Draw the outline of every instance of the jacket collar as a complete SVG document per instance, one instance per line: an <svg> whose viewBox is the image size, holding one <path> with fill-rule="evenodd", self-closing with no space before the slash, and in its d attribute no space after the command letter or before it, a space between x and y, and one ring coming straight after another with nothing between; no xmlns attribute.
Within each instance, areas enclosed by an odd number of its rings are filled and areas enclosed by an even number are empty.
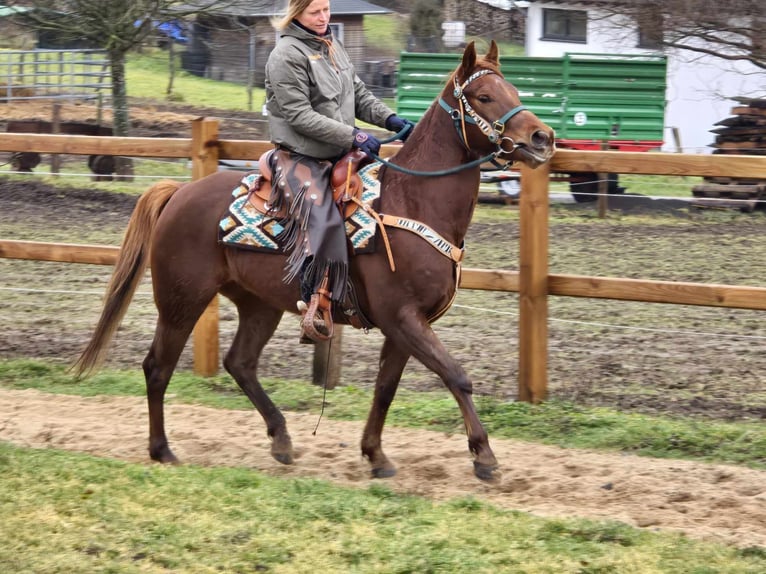
<svg viewBox="0 0 766 574"><path fill-rule="evenodd" d="M304 40L313 39L319 39L325 41L333 41L332 29L328 26L327 32L325 34L321 35L305 27L296 20L294 18L283 32L285 35L288 31L296 33L289 34Z"/></svg>

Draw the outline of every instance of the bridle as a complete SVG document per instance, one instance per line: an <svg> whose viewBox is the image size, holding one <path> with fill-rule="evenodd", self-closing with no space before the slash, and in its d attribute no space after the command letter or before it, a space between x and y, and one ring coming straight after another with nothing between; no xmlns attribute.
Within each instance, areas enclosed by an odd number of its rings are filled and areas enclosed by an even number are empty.
<svg viewBox="0 0 766 574"><path fill-rule="evenodd" d="M482 69L469 76L461 86L458 82L456 75L453 79L454 90L453 95L458 103L459 109L450 107L444 99L439 97L439 105L450 114L461 142L466 149L470 150L466 137L465 128L465 123L476 124L489 141L497 146L498 156L502 153L511 154L519 147L512 138L502 135L507 121L519 113L528 109L523 105L516 106L491 123L476 112L469 103L465 94L465 88L475 80L489 74L496 74L492 70ZM505 142L510 142L511 150L504 149L501 145Z"/></svg>
<svg viewBox="0 0 766 574"><path fill-rule="evenodd" d="M439 97L439 105L449 114L453 121L459 138L466 150L471 151L466 135L466 123L475 124L497 149L485 156L464 164L451 168L435 171L422 171L412 170L395 164L373 153L372 158L393 169L409 175L431 177L449 175L489 162L493 164L498 170L507 170L511 163L501 164L496 159L502 155L510 155L520 147L512 138L502 135L507 121L528 108L523 105L516 106L491 123L476 112L465 97L465 89L470 83L483 76L497 73L488 69L482 69L471 75L460 86L456 75L453 79L454 90L453 94L458 103L458 108L452 108L443 98ZM395 135L391 140L399 138L410 126L406 126L400 133ZM510 142L511 146L510 150L503 148L505 142Z"/></svg>

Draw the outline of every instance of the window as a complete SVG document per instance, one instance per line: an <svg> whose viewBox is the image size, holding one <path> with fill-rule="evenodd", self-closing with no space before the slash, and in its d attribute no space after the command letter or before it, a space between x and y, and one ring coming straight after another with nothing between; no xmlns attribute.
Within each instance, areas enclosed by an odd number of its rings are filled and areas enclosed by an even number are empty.
<svg viewBox="0 0 766 574"><path fill-rule="evenodd" d="M330 23L330 28L333 34L333 37L342 43L344 42L344 23Z"/></svg>
<svg viewBox="0 0 766 574"><path fill-rule="evenodd" d="M583 11L552 9L543 9L543 39L572 42L585 43L587 39L586 33L587 27L587 12Z"/></svg>

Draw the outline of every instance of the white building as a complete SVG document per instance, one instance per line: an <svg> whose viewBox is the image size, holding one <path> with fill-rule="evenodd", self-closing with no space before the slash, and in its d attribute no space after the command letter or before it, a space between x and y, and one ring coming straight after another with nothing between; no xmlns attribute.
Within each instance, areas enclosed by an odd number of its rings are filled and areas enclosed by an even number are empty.
<svg viewBox="0 0 766 574"><path fill-rule="evenodd" d="M731 115L731 109L738 104L731 97L766 97L766 73L751 64L741 61L730 61L686 50L671 49L665 52L668 58L666 124L664 150L676 151L676 145L671 130L677 128L683 150L688 153L709 153L715 136L710 133L715 123ZM650 47L651 43L639 29L638 23L626 22L625 17L606 14L598 5L604 2L533 1L529 2L515 2L513 9L526 9L526 55L536 57L560 57L565 53L656 54L657 50Z"/></svg>

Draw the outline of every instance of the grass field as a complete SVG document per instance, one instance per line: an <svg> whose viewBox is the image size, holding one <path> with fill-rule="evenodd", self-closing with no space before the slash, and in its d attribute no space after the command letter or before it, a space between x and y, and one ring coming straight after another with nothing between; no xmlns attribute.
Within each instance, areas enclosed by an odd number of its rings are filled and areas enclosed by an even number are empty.
<svg viewBox="0 0 766 574"><path fill-rule="evenodd" d="M646 574L662 572L677 574L759 574L766 565L766 555L756 548L738 549L688 540L681 536L638 531L618 523L581 520L544 520L523 513L499 510L468 497L438 504L417 497L396 495L383 485L357 490L337 487L321 481L271 478L246 468L151 467L47 450L31 450L0 444L0 567L5 572L64 573L211 572L344 573L405 573Z"/></svg>

